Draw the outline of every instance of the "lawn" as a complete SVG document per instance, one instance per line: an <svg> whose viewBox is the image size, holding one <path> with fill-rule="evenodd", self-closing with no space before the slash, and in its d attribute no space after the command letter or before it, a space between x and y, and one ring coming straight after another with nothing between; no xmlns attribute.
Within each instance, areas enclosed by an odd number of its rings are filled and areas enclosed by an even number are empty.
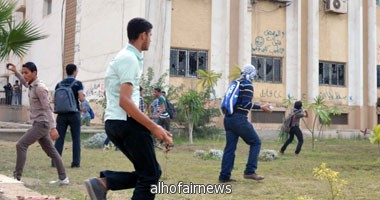
<svg viewBox="0 0 380 200"><path fill-rule="evenodd" d="M265 176L265 180L258 182L244 179L242 177L247 157L248 147L241 139L236 153L235 167L232 178L237 179L236 183L231 184L231 194L159 194L156 199L169 199L173 200L186 199L204 200L215 199L219 200L240 199L296 199L300 196L309 196L315 199L329 199L329 188L326 180L318 180L313 177L312 170L323 162L327 163L327 167L338 172L340 177L348 182L344 189L343 199L380 199L380 186L379 182L380 166L380 156L376 145L370 144L368 140L362 139L342 140L334 139L318 140L316 144L316 150L311 151L311 140L307 138L300 156L295 157L293 153L296 144L291 144L285 154L276 160L267 162L259 161L258 173ZM80 200L89 199L82 181L88 178L97 176L99 171L104 169L121 170L132 170L133 168L129 161L118 151L82 148L82 159L81 168L70 169L71 160L71 141L66 141L63 159L71 182L69 186L58 187L49 185L48 182L57 178L55 168L50 168L50 161L37 143L31 146L29 150L23 177L26 186L43 194L56 195L67 198ZM157 155L163 171L161 181L166 184L177 184L181 181L185 184L217 184L221 160L202 160L193 156L195 150L223 149L225 141L223 137L210 140L195 140L195 144L191 145L181 140L176 140L177 146L167 155L157 148ZM15 150L15 142L0 141L0 173L11 177L14 168L16 155ZM123 191L109 191L107 198L113 200L130 199L133 189ZM262 149L271 149L278 150L282 145L277 141L263 141Z"/></svg>

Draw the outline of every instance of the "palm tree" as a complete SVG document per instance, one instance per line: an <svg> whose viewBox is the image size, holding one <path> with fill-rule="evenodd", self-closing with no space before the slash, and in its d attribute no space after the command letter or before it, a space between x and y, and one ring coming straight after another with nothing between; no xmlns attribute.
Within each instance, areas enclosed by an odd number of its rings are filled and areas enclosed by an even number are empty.
<svg viewBox="0 0 380 200"><path fill-rule="evenodd" d="M12 16L16 4L9 2L5 0L0 0L0 57L0 61L9 60L10 54L12 53L18 57L23 57L31 46L34 41L40 40L45 38L48 36L42 34L39 29L28 20L24 20L17 24L15 22Z"/></svg>
<svg viewBox="0 0 380 200"><path fill-rule="evenodd" d="M210 92L212 95L213 93L214 99L216 99L215 90L214 88L217 84L218 79L220 79L222 75L221 73L217 73L212 70L204 70L200 69L196 71L198 72L198 73L201 78L198 82L198 83L196 84L201 86L201 90L204 91L205 95L205 96L208 100L210 96Z"/></svg>
<svg viewBox="0 0 380 200"><path fill-rule="evenodd" d="M229 78L235 80L239 78L241 74L242 70L240 66L236 64L234 65L235 67L235 69L231 70L231 74L230 74Z"/></svg>
<svg viewBox="0 0 380 200"><path fill-rule="evenodd" d="M314 102L310 104L306 104L305 107L308 109L312 109L315 115L314 116L313 122L311 130L308 128L312 134L312 149L314 150L315 133L314 135L314 133L317 120L318 119L319 119L321 123L326 124L330 123L331 119L330 116L330 112L329 108L325 103L324 99L322 96L318 95L318 96L314 98Z"/></svg>

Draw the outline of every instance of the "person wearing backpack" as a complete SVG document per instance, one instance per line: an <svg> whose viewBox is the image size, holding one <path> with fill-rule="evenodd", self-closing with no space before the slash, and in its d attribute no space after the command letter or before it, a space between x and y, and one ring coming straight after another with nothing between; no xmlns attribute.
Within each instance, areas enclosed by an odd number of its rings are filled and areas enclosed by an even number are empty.
<svg viewBox="0 0 380 200"><path fill-rule="evenodd" d="M56 164L57 171L59 179L50 182L50 184L61 185L68 185L69 181L60 155L54 147L52 140L57 139L58 135L54 119L53 113L50 106L49 95L47 87L39 79L37 75L37 66L32 62L28 62L22 65L22 76L17 70L15 65L10 63L6 65L9 70L15 73L16 77L19 79L21 84L28 88L29 105L30 119L33 123L31 128L27 130L25 134L19 139L16 145L17 156L14 174L14 178L20 181L21 179L27 156L28 147L38 141L41 148Z"/></svg>
<svg viewBox="0 0 380 200"><path fill-rule="evenodd" d="M159 88L154 88L154 96L156 97L155 102L156 100L155 109L154 107L155 110L153 114L153 121L154 121L165 129L169 131L170 131L170 117L167 111L167 106L165 97L161 95L161 89Z"/></svg>
<svg viewBox="0 0 380 200"><path fill-rule="evenodd" d="M308 112L302 108L302 103L301 101L297 101L294 103L294 107L292 115L292 121L290 126L289 137L282 147L281 148L280 153L283 155L288 145L293 141L294 137L294 134L297 138L298 142L295 152L295 155L298 156L301 150L303 143L303 134L300 128L299 129L300 119L304 117L307 118L308 116Z"/></svg>
<svg viewBox="0 0 380 200"><path fill-rule="evenodd" d="M83 92L83 87L82 82L75 79L78 72L76 64L68 64L65 69L66 70L67 78L66 78L56 85L55 89L54 102L54 110L57 115L57 129L60 136L58 140L55 143L55 147L61 156L63 151L65 137L66 135L68 126L70 126L70 130L72 139L73 150L71 167L76 168L80 167L81 153L81 141L80 137L81 133L81 115L80 102L84 102L85 98ZM52 161L52 167L54 164Z"/></svg>
<svg viewBox="0 0 380 200"><path fill-rule="evenodd" d="M243 68L240 79L237 80L239 92L234 95L229 95L234 88L230 88L227 90L224 101L233 102L234 96L237 95L235 103L230 106L234 108L227 112L223 103L222 105L222 109L225 114L224 119L224 126L226 134L226 144L223 155L221 166L221 171L219 177L219 183L234 182L237 180L231 179L231 173L234 167L235 152L239 138L240 136L250 148L247 162L243 177L246 179L263 180L264 177L256 173L258 166L258 158L261 146L261 141L255 129L249 121L247 116L251 111L251 109L261 109L266 112L270 112L272 111L269 104L260 105L252 103L254 91L252 83L257 73L255 67L252 65L248 65ZM227 100L226 96L233 98Z"/></svg>

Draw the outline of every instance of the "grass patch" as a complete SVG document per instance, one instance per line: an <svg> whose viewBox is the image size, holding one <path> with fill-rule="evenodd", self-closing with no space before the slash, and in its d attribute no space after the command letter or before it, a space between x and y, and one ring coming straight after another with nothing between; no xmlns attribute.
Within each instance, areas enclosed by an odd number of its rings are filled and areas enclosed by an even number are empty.
<svg viewBox="0 0 380 200"><path fill-rule="evenodd" d="M377 182L380 171L380 160L376 145L370 144L368 140L345 140L330 139L317 141L317 150L311 151L311 141L306 139L301 154L297 157L293 156L296 144L290 144L284 155L273 161L268 162L260 161L257 173L265 176L265 180L260 182L243 179L242 175L245 167L249 147L240 139L236 153L235 167L231 178L238 179L237 183L232 183L232 194L199 194L195 195L185 194L167 194L157 195L157 199L168 199L172 200L185 199L207 200L254 199L295 199L299 196L307 195L317 199L328 199L328 186L326 182L318 180L313 177L312 170L324 161L331 170L340 172L340 177L348 181L348 185L344 189L344 199L380 199L380 186ZM106 169L125 171L132 171L133 167L120 151L104 151L100 149L90 149L82 148L82 159L81 168L70 169L72 145L68 137L63 154L63 158L71 184L63 187L50 186L48 182L57 178L56 169L50 167L50 161L37 143L29 148L27 160L24 171L23 180L27 186L43 194L56 195L67 198L80 200L89 199L82 181L88 178L98 176L99 171ZM169 153L165 171L166 169L167 176L162 175L162 181L166 184L176 184L181 181L187 184L191 182L195 184L218 184L221 160L202 160L193 156L195 150L223 149L225 142L223 136L210 139L195 139L192 145L188 144L188 138L180 135L174 135L176 144L175 148ZM11 177L14 169L16 156L15 147L15 142L0 141L0 173ZM107 197L112 200L125 199L131 199L133 190L125 190L123 191L110 191ZM278 150L282 144L277 141L263 141L261 149L271 149ZM162 168L165 167L165 154L157 149L157 156Z"/></svg>

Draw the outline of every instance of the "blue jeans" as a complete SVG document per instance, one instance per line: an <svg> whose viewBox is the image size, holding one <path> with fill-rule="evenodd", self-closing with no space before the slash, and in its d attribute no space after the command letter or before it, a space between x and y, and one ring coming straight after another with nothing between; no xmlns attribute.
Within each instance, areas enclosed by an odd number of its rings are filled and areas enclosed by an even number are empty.
<svg viewBox="0 0 380 200"><path fill-rule="evenodd" d="M231 116L224 118L224 126L226 133L226 145L224 151L221 167L221 171L220 173L219 180L226 180L230 179L232 171L234 167L235 153L239 137L240 137L244 140L246 144L250 145L249 155L244 174L252 174L256 171L258 164L258 158L260 151L261 145L261 141L252 125L248 120L247 116L240 114L235 114Z"/></svg>
<svg viewBox="0 0 380 200"><path fill-rule="evenodd" d="M73 147L73 156L71 166L74 167L79 167L80 165L81 153L81 137L80 139L81 131L81 117L80 112L74 112L76 113L58 114L57 117L56 121L57 125L56 127L60 136L55 143L55 147L60 155L62 156L63 146L64 148L64 142L68 126L70 126L70 130L72 139Z"/></svg>
<svg viewBox="0 0 380 200"><path fill-rule="evenodd" d="M132 118L128 117L127 121L119 120L107 120L105 123L105 127L107 135L111 141L115 144L132 163L136 171L129 172L113 171L107 170L100 172L100 177L106 178L107 188L111 190L118 190L134 188L132 200L142 199L147 200L155 199L155 194L150 193L151 185L157 185L159 179L161 175L161 170L156 158L155 150L153 144L153 139L151 133L142 125L137 122Z"/></svg>

